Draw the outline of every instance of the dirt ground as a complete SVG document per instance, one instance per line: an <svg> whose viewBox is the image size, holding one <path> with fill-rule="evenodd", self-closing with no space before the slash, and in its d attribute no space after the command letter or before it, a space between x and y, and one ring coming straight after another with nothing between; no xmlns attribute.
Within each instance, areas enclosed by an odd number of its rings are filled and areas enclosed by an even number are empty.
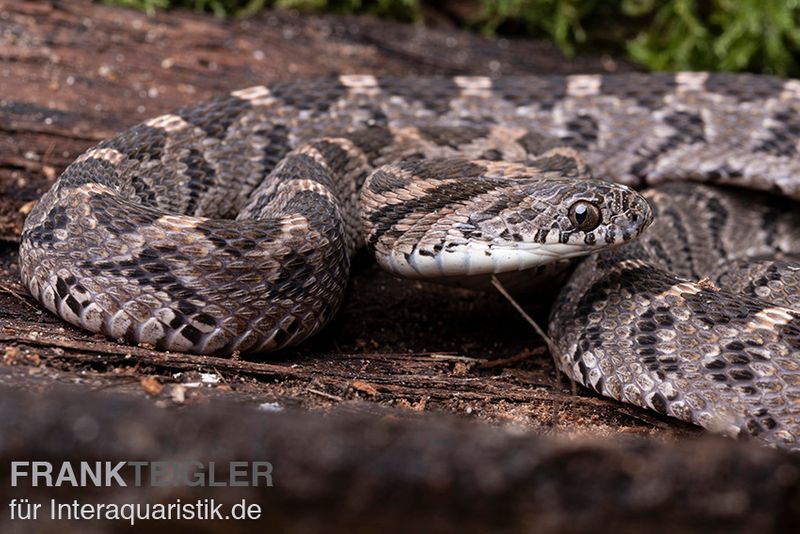
<svg viewBox="0 0 800 534"><path fill-rule="evenodd" d="M254 84L299 77L342 73L403 74L484 74L557 73L631 70L624 62L606 57L563 58L550 44L524 40L487 40L450 28L428 29L366 18L341 18L272 11L247 20L222 20L182 11L151 16L81 0L30 2L11 0L0 3L0 357L0 383L9 388L35 390L38 399L59 398L61 391L114 394L191 418L194 409L224 401L269 411L302 410L403 417L429 412L459 415L512 428L593 438L629 434L648 436L667 445L700 434L694 427L605 399L558 376L550 356L530 326L498 293L480 293L394 279L380 270L364 253L357 257L347 299L335 320L319 336L297 348L250 361L164 353L115 343L73 329L39 307L18 280L17 240L25 214L70 161L92 144L139 121L212 95ZM543 323L546 319L547 299L526 299L522 306ZM41 418L59 420L63 405L53 403L37 412Z"/></svg>

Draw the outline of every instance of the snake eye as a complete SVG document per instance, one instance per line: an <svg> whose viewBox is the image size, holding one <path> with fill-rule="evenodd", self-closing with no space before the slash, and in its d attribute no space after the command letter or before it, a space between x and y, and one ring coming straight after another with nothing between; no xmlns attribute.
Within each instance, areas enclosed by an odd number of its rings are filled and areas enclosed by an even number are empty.
<svg viewBox="0 0 800 534"><path fill-rule="evenodd" d="M587 201L580 200L570 206L569 211L569 216L570 220L576 229L586 232L591 231L598 227L601 221L601 213L599 208L595 205Z"/></svg>

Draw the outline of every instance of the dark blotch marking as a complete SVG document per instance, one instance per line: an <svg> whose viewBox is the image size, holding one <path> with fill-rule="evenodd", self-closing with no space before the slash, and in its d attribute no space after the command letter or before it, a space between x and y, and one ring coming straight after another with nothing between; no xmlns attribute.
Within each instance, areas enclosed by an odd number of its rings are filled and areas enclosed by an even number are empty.
<svg viewBox="0 0 800 534"><path fill-rule="evenodd" d="M350 165L351 161L350 155L340 144L326 140L321 140L313 143L313 146L323 157L328 167L335 172L340 172L345 169Z"/></svg>
<svg viewBox="0 0 800 534"><path fill-rule="evenodd" d="M139 281L167 294L171 300L178 302L178 311L184 315L191 315L196 311L196 307L185 300L198 297L196 291L186 286L171 272L171 268L165 255L154 248L146 247L138 255L126 260L116 262L112 261L93 262L87 261L81 263L80 267L94 275L107 274L126 278L135 282ZM186 321L182 317L180 321Z"/></svg>
<svg viewBox="0 0 800 534"><path fill-rule="evenodd" d="M65 281L59 276L56 283L56 292L60 298L64 298L69 295L69 288Z"/></svg>
<svg viewBox="0 0 800 534"><path fill-rule="evenodd" d="M573 177L580 176L578 162L573 158L566 155L558 154L551 155L537 158L529 161L529 165L537 168L544 172L549 172L558 173L565 177Z"/></svg>
<svg viewBox="0 0 800 534"><path fill-rule="evenodd" d="M21 238L22 242L30 241L47 245L57 240L53 232L58 229L65 229L69 221L65 209L60 206L55 206L50 211L42 222L38 225L25 228Z"/></svg>
<svg viewBox="0 0 800 534"><path fill-rule="evenodd" d="M290 150L289 130L285 125L276 123L267 130L262 130L257 133L268 141L264 149L264 154L261 161L265 175L272 171Z"/></svg>
<svg viewBox="0 0 800 534"><path fill-rule="evenodd" d="M301 80L276 84L270 87L270 93L284 104L297 109L323 113L329 110L332 104L340 100L348 93L348 89L337 79Z"/></svg>
<svg viewBox="0 0 800 534"><path fill-rule="evenodd" d="M185 213L191 215L195 214L200 196L211 188L215 182L215 171L207 161L201 152L194 148L190 148L189 153L182 161L186 166L186 173L189 179L186 185L188 192Z"/></svg>
<svg viewBox="0 0 800 534"><path fill-rule="evenodd" d="M283 329L289 334L293 334L300 330L300 323L296 317L292 317Z"/></svg>
<svg viewBox="0 0 800 534"><path fill-rule="evenodd" d="M285 214L300 214L306 217L309 227L328 239L329 243L341 243L344 236L344 229L340 214L328 198L313 191L302 191L295 194L287 203L284 209Z"/></svg>
<svg viewBox="0 0 800 534"><path fill-rule="evenodd" d="M628 172L639 179L641 184L646 183L646 177L650 169L654 167L657 162L658 158L681 146L698 143L705 143L704 120L699 114L683 111L678 111L663 118L663 123L673 128L673 133L662 141L658 146L651 148L640 147L636 153L640 159L630 167Z"/></svg>
<svg viewBox="0 0 800 534"><path fill-rule="evenodd" d="M65 301L67 305L73 312L76 316L80 317L83 310L83 306L70 294Z"/></svg>
<svg viewBox="0 0 800 534"><path fill-rule="evenodd" d="M533 131L529 131L524 135L516 140L526 151L528 154L533 156L540 155L551 149L563 146L563 142L559 139L549 136L545 136Z"/></svg>
<svg viewBox="0 0 800 534"><path fill-rule="evenodd" d="M599 127L597 122L591 115L579 115L565 123L569 133L567 136L561 138L566 144L579 150L587 150L597 142L599 131Z"/></svg>
<svg viewBox="0 0 800 534"><path fill-rule="evenodd" d="M383 77L379 79L379 87L386 93L393 96L399 96L411 105L415 102L421 102L424 107L436 114L447 114L451 109L451 102L461 94L461 90L450 77L431 77L419 78L412 84L408 83L408 79L401 77Z"/></svg>
<svg viewBox="0 0 800 534"><path fill-rule="evenodd" d="M655 323L651 321L640 321L636 323L637 328L642 332L652 332L656 331L657 327Z"/></svg>
<svg viewBox="0 0 800 534"><path fill-rule="evenodd" d="M88 201L92 213L99 225L108 229L112 234L137 233L143 225L153 225L162 215L159 211L149 206L128 203L116 195L105 193L99 193L91 196Z"/></svg>
<svg viewBox="0 0 800 534"><path fill-rule="evenodd" d="M618 75L606 75L602 77L600 91L603 95L612 95L623 100L630 100L643 107L647 108L660 107L665 96L673 92L676 84L674 75L667 73L651 73L645 74L634 73Z"/></svg>
<svg viewBox="0 0 800 534"><path fill-rule="evenodd" d="M749 434L753 436L757 436L763 433L763 428L757 421L753 419L749 419L746 423L746 429Z"/></svg>
<svg viewBox="0 0 800 534"><path fill-rule="evenodd" d="M180 330L180 334L191 343L194 345L197 345L203 337L203 333L192 325L187 324Z"/></svg>
<svg viewBox="0 0 800 534"><path fill-rule="evenodd" d="M286 340L287 338L288 340L288 334L283 330L279 328L275 333L273 337L273 342L277 344L279 346L283 345Z"/></svg>
<svg viewBox="0 0 800 534"><path fill-rule="evenodd" d="M442 162L418 163L405 163L404 167L422 179L430 179L434 181L451 178L464 179L460 182L443 184L428 191L425 195L398 205L386 205L370 213L369 220L375 227L369 243L372 247L383 235L398 237L392 227L410 213L420 210L434 211L449 205L463 202L481 194L504 187L500 182L491 180L469 179L478 177L485 171L484 167L466 161L457 166ZM379 170L374 177L377 181L376 187L382 188L386 182L396 181L393 175Z"/></svg>
<svg viewBox="0 0 800 534"><path fill-rule="evenodd" d="M667 401L661 393L657 392L652 395L651 400L651 404L655 411L665 415L667 414Z"/></svg>
<svg viewBox="0 0 800 534"><path fill-rule="evenodd" d="M501 152L495 149L489 149L481 154L479 158L494 161L499 161L503 159L503 156Z"/></svg>
<svg viewBox="0 0 800 534"><path fill-rule="evenodd" d="M130 158L140 161L160 160L163 154L166 145L167 133L162 129L153 127L142 124L138 124L125 132L114 137L99 144L97 148L112 148L124 154Z"/></svg>
<svg viewBox="0 0 800 534"><path fill-rule="evenodd" d="M173 310L174 317L169 323L170 327L177 330L183 325L187 323L187 318L181 313L177 311Z"/></svg>
<svg viewBox="0 0 800 534"><path fill-rule="evenodd" d="M676 132L671 137L667 139L666 144L661 147L664 150L672 149L679 144L692 144L705 141L704 124L703 118L698 114L685 111L679 111L671 115L664 117L664 122L673 128Z"/></svg>
<svg viewBox="0 0 800 534"><path fill-rule="evenodd" d="M731 369L728 374L732 379L737 380L751 380L755 377L752 372L746 369Z"/></svg>
<svg viewBox="0 0 800 534"><path fill-rule="evenodd" d="M203 313L199 313L192 317L194 321L204 325L211 326L217 326L217 320L209 314Z"/></svg>
<svg viewBox="0 0 800 534"><path fill-rule="evenodd" d="M741 351L745 349L745 345L742 342L738 341L731 341L724 347L728 350L735 351Z"/></svg>
<svg viewBox="0 0 800 534"><path fill-rule="evenodd" d="M779 96L784 86L784 81L772 76L745 74L711 73L705 83L705 89L711 92L734 98L740 101L748 102L773 98Z"/></svg>
<svg viewBox="0 0 800 534"><path fill-rule="evenodd" d="M793 157L797 155L797 143L800 136L800 115L794 109L780 110L772 117L776 124L769 128L770 137L757 146L756 150L772 155L780 157Z"/></svg>
<svg viewBox="0 0 800 534"><path fill-rule="evenodd" d="M58 180L59 187L75 187L89 183L96 183L107 186L112 189L118 189L122 184L122 180L116 168L110 162L100 159L90 158L85 160L73 162L64 172Z"/></svg>
<svg viewBox="0 0 800 534"><path fill-rule="evenodd" d="M253 108L248 101L229 95L220 97L189 107L178 110L175 114L187 122L201 129L209 136L216 139L223 139L227 134L228 128L245 112Z"/></svg>
<svg viewBox="0 0 800 534"><path fill-rule="evenodd" d="M177 309L185 315L190 315L196 313L198 309L196 305L185 301L179 301L177 304Z"/></svg>
<svg viewBox="0 0 800 534"><path fill-rule="evenodd" d="M345 134L345 136L353 142L366 156L371 163L380 156L384 148L395 142L394 137L387 127L377 125L359 130L355 132Z"/></svg>
<svg viewBox="0 0 800 534"><path fill-rule="evenodd" d="M488 136L490 130L486 127L474 126L450 127L433 125L431 126L422 126L418 129L424 137L430 141L440 146L444 146L456 149L473 141Z"/></svg>
<svg viewBox="0 0 800 534"><path fill-rule="evenodd" d="M494 94L516 106L527 106L534 104L543 110L550 110L566 96L566 78L562 76L542 76L537 78L506 76L492 81L492 88Z"/></svg>

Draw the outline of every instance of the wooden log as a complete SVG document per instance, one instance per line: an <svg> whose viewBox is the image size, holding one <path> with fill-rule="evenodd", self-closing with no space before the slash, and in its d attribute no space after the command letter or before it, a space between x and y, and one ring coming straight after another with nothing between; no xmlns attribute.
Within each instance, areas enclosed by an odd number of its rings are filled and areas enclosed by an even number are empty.
<svg viewBox="0 0 800 534"><path fill-rule="evenodd" d="M24 497L49 509L51 500L90 506L95 503L187 503L212 498L226 510L243 501L262 510L258 520L182 522L177 521L111 522L114 531L139 532L143 525L164 529L198 524L204 532L251 532L257 528L282 532L578 532L611 533L656 530L660 532L795 532L800 518L800 457L756 445L711 438L670 443L634 438L564 440L438 416L398 416L397 412L337 410L325 417L296 411L260 411L220 402L189 414L122 397L54 389L49 398L22 392L0 398L0 464L30 460L51 462L58 471L63 462L128 462L200 462L207 483L213 461L216 483L229 483L230 461L271 463L271 480L258 479L255 486L186 487L179 478L177 485L151 486L149 467L142 467L141 487L71 487L31 487L31 476L19 476L13 488L11 468L0 470L0 494L5 504ZM95 521L53 522L53 528L72 530L98 528ZM0 514L1 531L15 531L21 525ZM122 479L134 484L132 467L119 469ZM60 418L50 417L54 400L64 407ZM30 473L32 467L23 465L17 472Z"/></svg>

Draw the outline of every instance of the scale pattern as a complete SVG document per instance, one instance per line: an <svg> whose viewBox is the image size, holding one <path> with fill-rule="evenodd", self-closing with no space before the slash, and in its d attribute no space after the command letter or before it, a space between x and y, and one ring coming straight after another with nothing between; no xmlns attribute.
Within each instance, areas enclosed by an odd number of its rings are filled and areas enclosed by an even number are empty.
<svg viewBox="0 0 800 534"><path fill-rule="evenodd" d="M732 434L747 434L792 449L798 436L798 364L797 219L792 201L764 200L763 207L714 187L685 185L689 181L745 187L800 199L800 82L763 76L680 73L569 76L394 78L355 76L298 81L246 89L147 121L92 148L71 164L28 216L19 251L23 280L42 305L74 325L118 339L166 350L221 354L273 350L295 344L314 334L333 316L342 299L353 251L366 244L384 267L400 275L438 279L483 277L530 268L542 275L572 258L600 251L575 270L554 308L550 329L561 368L576 380L604 394ZM658 187L643 197L634 190L671 181L684 185Z"/></svg>

